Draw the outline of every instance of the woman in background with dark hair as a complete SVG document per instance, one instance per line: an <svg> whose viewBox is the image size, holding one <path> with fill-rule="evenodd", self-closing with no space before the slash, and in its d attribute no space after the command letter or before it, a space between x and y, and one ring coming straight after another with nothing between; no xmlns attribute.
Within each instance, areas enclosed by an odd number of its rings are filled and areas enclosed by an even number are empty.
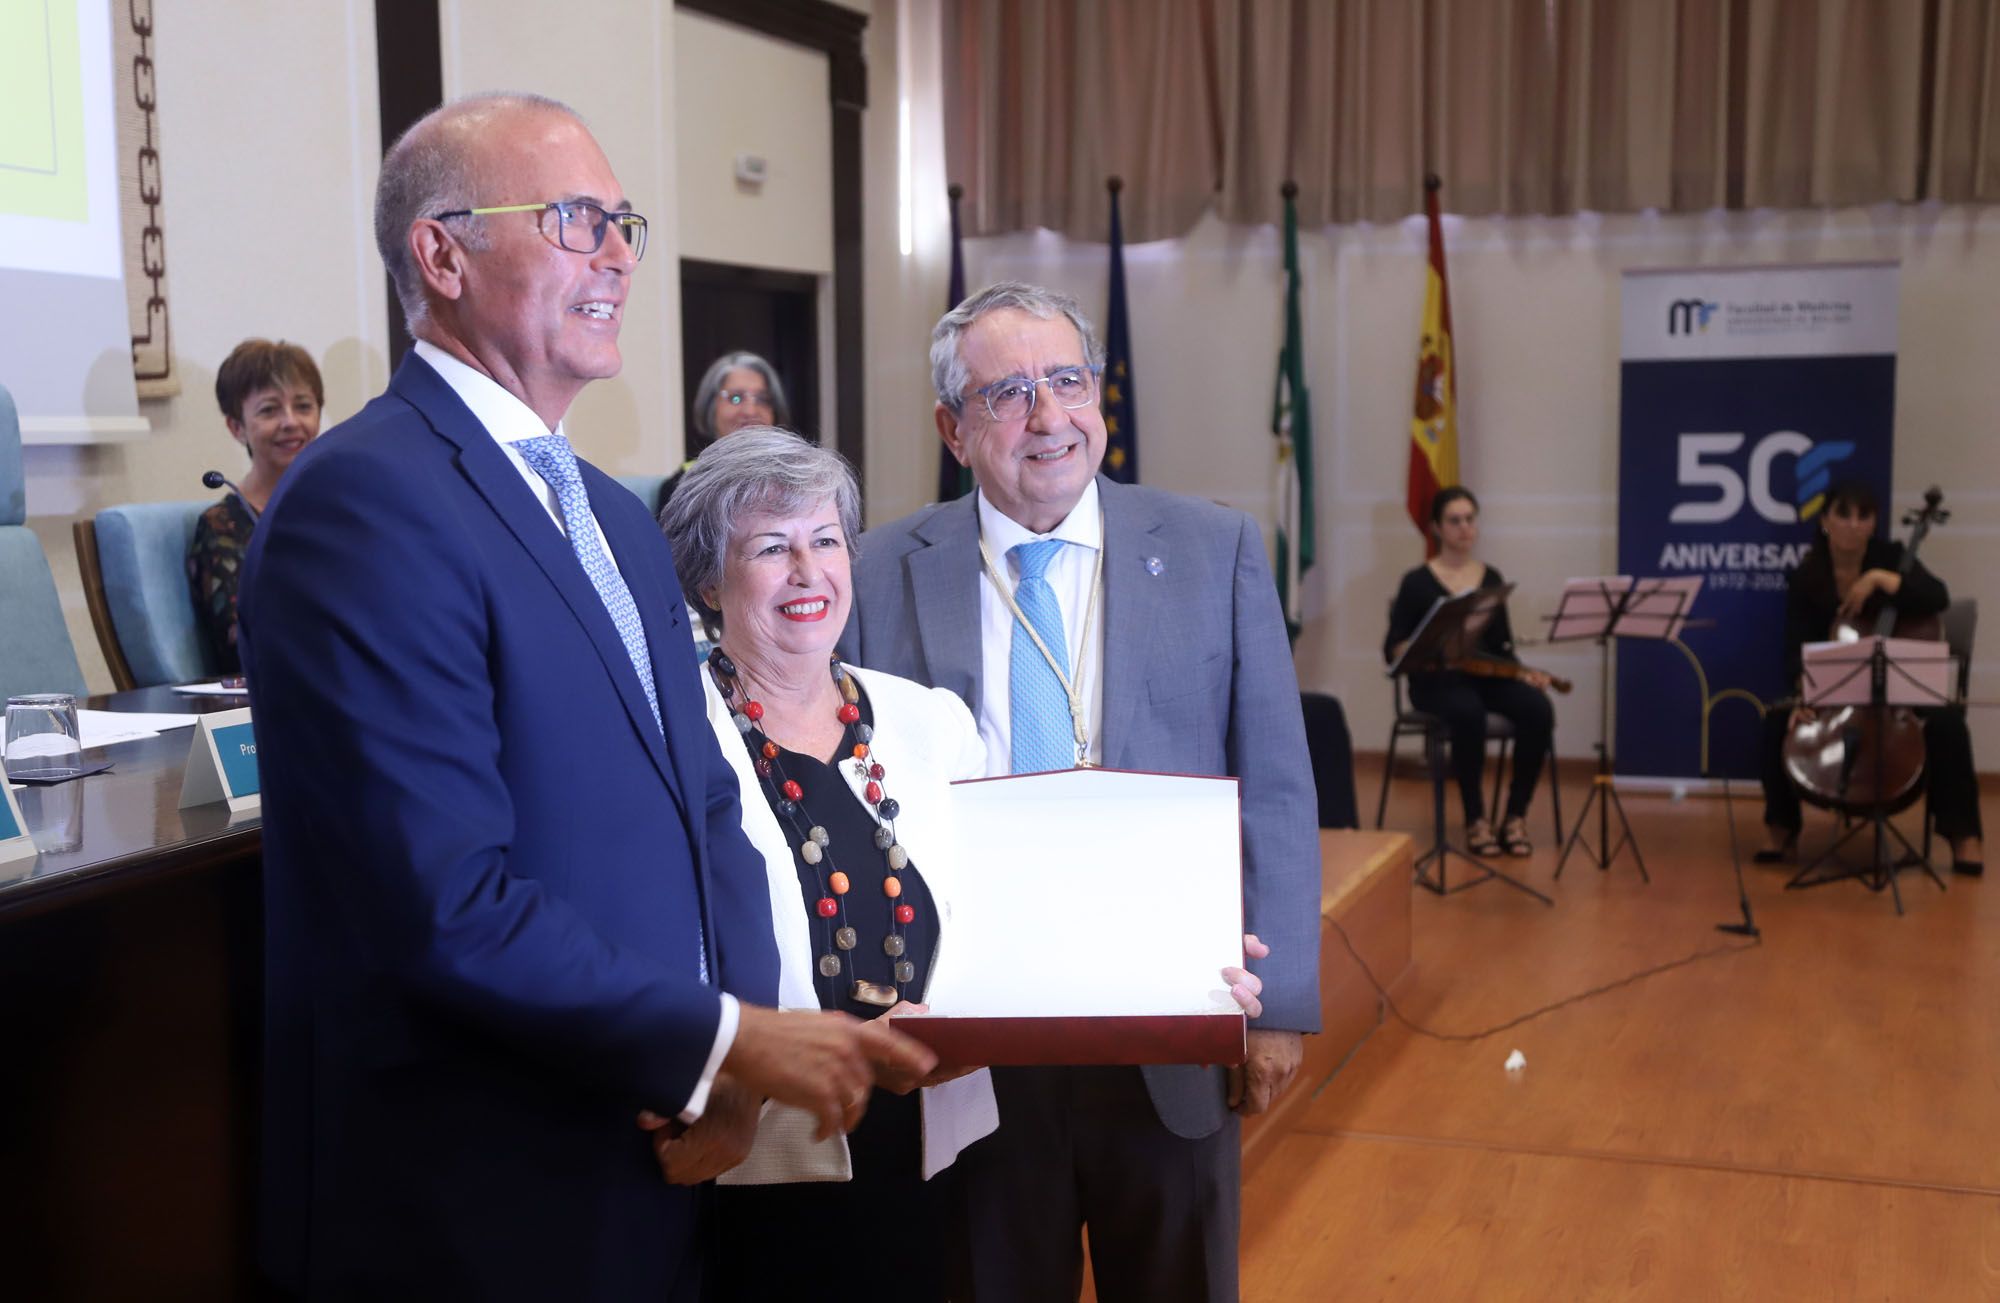
<svg viewBox="0 0 2000 1303"><path fill-rule="evenodd" d="M1857 619L1876 595L1892 601L1902 617L1940 615L1951 602L1946 585L1915 559L1903 574L1904 545L1875 535L1880 508L1875 492L1865 483L1846 480L1829 488L1816 541L1788 579L1785 651L1788 681L1796 687L1801 680L1803 644L1830 639L1837 619ZM1963 707L1954 705L1923 711L1927 784L1937 830L1952 847L1954 872L1972 876L1984 872L1976 771ZM1766 843L1752 858L1759 863L1777 863L1792 856L1802 824L1800 798L1784 766L1784 745L1793 723L1812 717L1809 707L1766 711L1762 761Z"/></svg>
<svg viewBox="0 0 2000 1303"><path fill-rule="evenodd" d="M751 426L789 427L791 417L784 388L771 364L758 354L738 350L717 358L703 374L690 405L692 439L688 447L689 458L662 486L654 511L661 516L697 456L719 438Z"/></svg>
<svg viewBox="0 0 2000 1303"><path fill-rule="evenodd" d="M223 499L200 516L187 556L187 572L199 623L221 674L239 674L236 601L242 563L256 522L279 481L299 452L319 433L324 399L323 379L310 354L296 344L252 338L237 345L219 367L214 389L230 435L247 450L251 467Z"/></svg>
<svg viewBox="0 0 2000 1303"><path fill-rule="evenodd" d="M1468 849L1475 855L1529 855L1533 851L1524 819L1552 741L1553 713L1546 694L1550 676L1524 667L1517 678L1485 677L1454 671L1409 674L1407 683L1412 707L1443 719L1450 737L1452 767L1461 795ZM1385 661L1395 661L1427 613L1438 600L1478 588L1499 587L1506 582L1498 570L1473 555L1478 539L1478 502L1469 488L1449 487L1436 494L1431 505L1432 530L1440 545L1436 557L1405 574L1392 607L1384 649ZM1481 782L1486 754L1486 720L1489 712L1508 718L1515 730L1515 751L1504 820L1496 832L1485 809ZM1507 612L1503 604L1486 626L1477 645L1487 660L1518 662Z"/></svg>

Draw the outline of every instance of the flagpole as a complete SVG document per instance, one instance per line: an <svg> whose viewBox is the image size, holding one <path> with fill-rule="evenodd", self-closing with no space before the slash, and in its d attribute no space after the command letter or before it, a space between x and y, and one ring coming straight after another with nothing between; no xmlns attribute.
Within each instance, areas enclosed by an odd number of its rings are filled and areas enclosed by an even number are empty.
<svg viewBox="0 0 2000 1303"><path fill-rule="evenodd" d="M1286 609L1284 613L1289 628L1295 631L1301 627L1300 501L1295 443L1289 418L1280 439L1279 451L1281 527L1288 542L1286 549L1284 587ZM1296 266L1291 260L1295 250L1295 211L1293 207L1298 191L1295 181L1288 179L1281 184L1280 192L1286 206L1287 268L1288 281L1295 285L1297 276Z"/></svg>
<svg viewBox="0 0 2000 1303"><path fill-rule="evenodd" d="M954 182L947 185L949 225L950 259L946 312L955 308L966 296L960 213L960 202L966 192L961 184ZM940 439L938 453L940 458L937 485L937 500L943 502L956 500L973 490L970 470L960 464Z"/></svg>
<svg viewBox="0 0 2000 1303"><path fill-rule="evenodd" d="M1138 483L1139 475L1131 332L1123 253L1123 237L1120 198L1124 185L1121 176L1108 176L1106 186L1109 196L1109 255L1108 296L1104 334L1105 353L1100 408L1106 428L1106 450L1101 467L1107 478L1120 483Z"/></svg>

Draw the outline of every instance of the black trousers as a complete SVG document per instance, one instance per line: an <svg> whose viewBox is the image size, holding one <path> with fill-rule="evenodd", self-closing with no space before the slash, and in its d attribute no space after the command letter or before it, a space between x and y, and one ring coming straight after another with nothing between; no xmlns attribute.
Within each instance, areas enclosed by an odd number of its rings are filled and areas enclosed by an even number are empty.
<svg viewBox="0 0 2000 1303"><path fill-rule="evenodd" d="M777 1299L808 1303L941 1303L950 1296L947 1269L955 1198L956 1166L925 1182L920 1174L921 1116L918 1092L898 1096L877 1088L861 1122L848 1138L854 1174L851 1182L807 1182L762 1186L715 1186L710 1251L702 1298L717 1303L771 1303Z"/></svg>
<svg viewBox="0 0 2000 1303"><path fill-rule="evenodd" d="M1544 692L1518 680L1481 677L1448 672L1410 675L1408 687L1413 708L1442 718L1450 739L1451 764L1459 789L1467 824L1485 817L1482 783L1486 755L1487 713L1499 714L1512 722L1516 735L1506 811L1507 818L1526 814L1552 741L1553 710Z"/></svg>
<svg viewBox="0 0 2000 1303"><path fill-rule="evenodd" d="M1234 1113L1216 1133L1195 1140L1176 1136L1160 1122L1139 1068L1130 1067L1011 1067L991 1070L1002 1124L998 1131L968 1148L958 1161L961 1229L954 1246L962 1253L953 1298L960 1303L1064 1303L1077 1298L1081 1289L1083 1232L1086 1225L1096 1293L1101 1303L1236 1303L1240 1209L1240 1126Z"/></svg>
<svg viewBox="0 0 2000 1303"><path fill-rule="evenodd" d="M1977 780L1965 712L1961 705L1917 712L1923 718L1929 798L1938 834L1950 840L1982 836ZM1789 726L1789 712L1773 709L1765 713L1761 761L1761 776L1765 799L1764 823L1790 833L1802 827L1801 800L1784 767L1783 749Z"/></svg>

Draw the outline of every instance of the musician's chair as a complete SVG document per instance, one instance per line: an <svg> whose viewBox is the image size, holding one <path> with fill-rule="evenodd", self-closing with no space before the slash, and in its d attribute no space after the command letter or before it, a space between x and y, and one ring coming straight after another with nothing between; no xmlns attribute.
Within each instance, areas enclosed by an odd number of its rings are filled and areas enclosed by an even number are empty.
<svg viewBox="0 0 2000 1303"><path fill-rule="evenodd" d="M1383 827L1390 779L1394 767L1398 743L1405 737L1425 738L1427 763L1433 782L1442 783L1448 780L1448 769L1441 764L1442 748L1448 744L1440 717L1412 708L1405 700L1403 678L1391 678L1395 711L1386 749L1376 817L1376 829ZM1501 800L1515 736L1513 724L1508 718L1488 711L1486 722L1487 742L1500 746L1495 764L1493 794L1488 803L1488 813L1496 828L1506 815ZM1551 800L1555 845L1560 846L1565 833L1560 806L1559 777L1555 748L1552 744L1548 753L1546 781Z"/></svg>

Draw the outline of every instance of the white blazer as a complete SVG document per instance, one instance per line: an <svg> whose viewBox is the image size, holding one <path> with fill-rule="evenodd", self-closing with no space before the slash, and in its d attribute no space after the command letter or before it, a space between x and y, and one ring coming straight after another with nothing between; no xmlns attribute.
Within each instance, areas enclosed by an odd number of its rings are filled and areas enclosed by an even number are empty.
<svg viewBox="0 0 2000 1303"><path fill-rule="evenodd" d="M865 691L872 710L874 733L871 748L887 771L885 786L901 805L896 834L929 888L938 916L939 940L926 985L947 960L953 898L965 898L955 862L950 782L985 776L986 754L973 717L958 696L899 677L847 666ZM764 859L780 965L779 1004L783 1009L819 1010L811 927L803 908L792 848L769 806L737 728L709 673L702 678L709 721L740 786L744 832ZM718 1179L721 1184L759 1184L852 1179L851 1161L845 1136L814 1141L815 1119L803 1110L771 1102L765 1104L750 1158ZM964 1148L998 1128L998 1116L989 1073L984 1069L921 1091L923 1179L950 1165ZM840 766L858 803L879 823L853 765Z"/></svg>

